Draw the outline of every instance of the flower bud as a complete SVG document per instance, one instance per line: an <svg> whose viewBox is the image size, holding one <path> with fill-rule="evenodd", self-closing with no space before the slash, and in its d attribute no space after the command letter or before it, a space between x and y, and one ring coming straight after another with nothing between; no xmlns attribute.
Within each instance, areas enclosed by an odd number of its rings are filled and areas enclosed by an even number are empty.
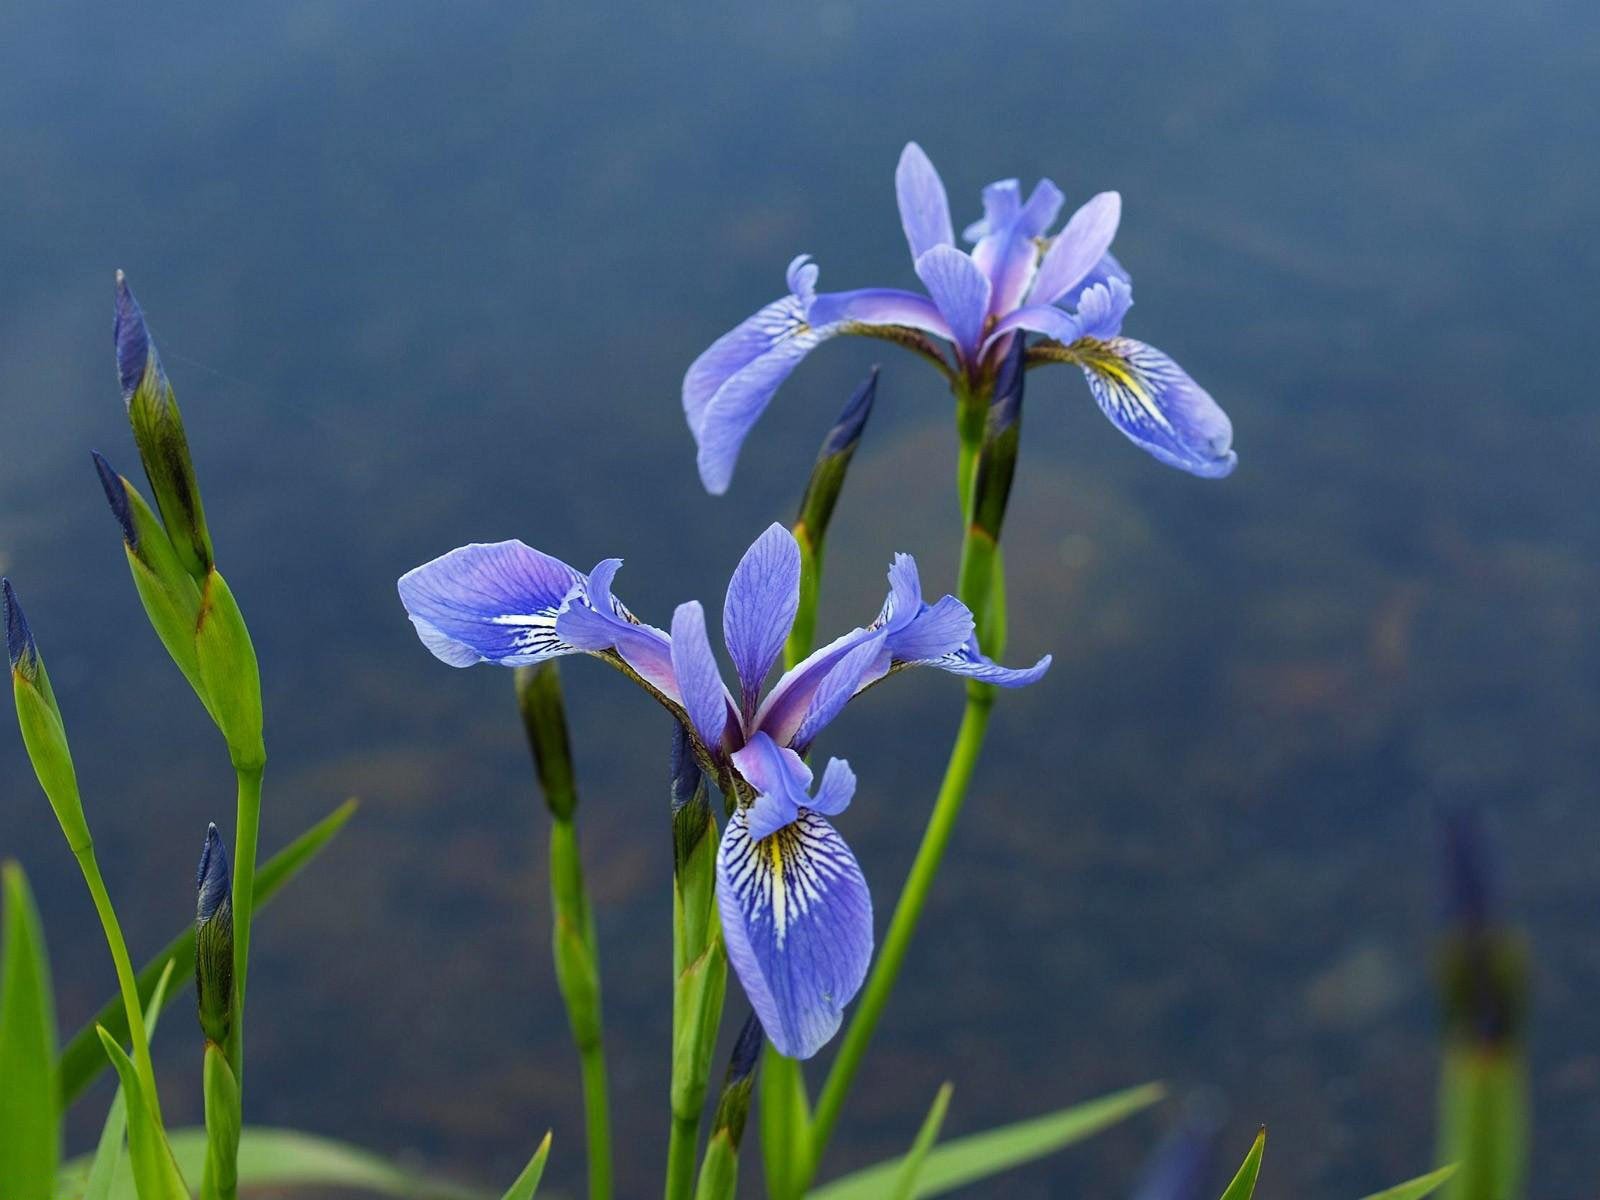
<svg viewBox="0 0 1600 1200"><path fill-rule="evenodd" d="M711 1126L712 1137L726 1130L733 1149L738 1150L748 1113L755 1072L764 1036L762 1025L753 1011L744 1024L732 1050L722 1093Z"/></svg>
<svg viewBox="0 0 1600 1200"><path fill-rule="evenodd" d="M242 615L228 585L215 567L210 567L201 589L201 604L196 626L195 645L198 673L210 711L229 746L230 758L238 770L260 770L265 762L259 669L253 646Z"/></svg>
<svg viewBox="0 0 1600 1200"><path fill-rule="evenodd" d="M115 347L122 392L138 449L157 504L179 560L194 579L201 580L212 565L213 553L196 478L178 405L149 334L141 310L120 270L116 277Z"/></svg>
<svg viewBox="0 0 1600 1200"><path fill-rule="evenodd" d="M88 849L92 843L83 809L63 721L41 655L9 579L1 580L7 647L19 726L30 761L74 854Z"/></svg>
<svg viewBox="0 0 1600 1200"><path fill-rule="evenodd" d="M230 1030L233 1001L233 976L234 936L231 897L231 877L227 855L215 824L210 824L197 871L196 942L195 952L197 1003L200 1024L207 1039L218 1045L224 1044Z"/></svg>
<svg viewBox="0 0 1600 1200"><path fill-rule="evenodd" d="M1025 375L1023 336L1017 335L997 372L994 395L987 414L984 437L977 462L973 485L972 524L993 542L998 542L1014 476L1020 436L1020 425Z"/></svg>
<svg viewBox="0 0 1600 1200"><path fill-rule="evenodd" d="M695 849L710 829L710 815L707 788L703 773L694 756L687 733L681 725L674 725L671 757L670 808L674 842L674 874L680 876L688 864Z"/></svg>
<svg viewBox="0 0 1600 1200"><path fill-rule="evenodd" d="M1444 813L1441 819L1445 927L1440 940L1439 970L1440 996L1447 1036L1455 1041L1490 1048L1519 1040L1523 1029L1527 996L1527 951L1521 935L1502 921L1494 884L1496 865L1479 813L1460 807Z"/></svg>
<svg viewBox="0 0 1600 1200"><path fill-rule="evenodd" d="M552 816L559 821L572 821L577 804L575 778L558 668L554 661L516 668L514 674L519 707L542 791Z"/></svg>

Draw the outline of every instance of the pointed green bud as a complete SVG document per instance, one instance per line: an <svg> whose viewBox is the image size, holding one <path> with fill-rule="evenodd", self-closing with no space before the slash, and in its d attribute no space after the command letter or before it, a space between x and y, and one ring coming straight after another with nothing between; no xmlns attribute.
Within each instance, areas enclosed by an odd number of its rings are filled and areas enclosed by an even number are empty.
<svg viewBox="0 0 1600 1200"><path fill-rule="evenodd" d="M711 827L707 785L702 771L694 756L687 733L681 725L674 725L671 755L670 809L673 829L675 875L681 876L693 853Z"/></svg>
<svg viewBox="0 0 1600 1200"><path fill-rule="evenodd" d="M9 579L0 580L8 654L19 726L29 758L73 852L87 850L92 843L83 810L72 758L62 718L42 658Z"/></svg>
<svg viewBox="0 0 1600 1200"><path fill-rule="evenodd" d="M200 679L195 640L201 605L200 591L180 560L157 516L131 482L116 472L102 454L91 452L109 505L121 528L132 579L150 623L178 667L215 720L207 694Z"/></svg>
<svg viewBox="0 0 1600 1200"><path fill-rule="evenodd" d="M712 1135L727 1131L734 1149L739 1147L748 1114L755 1072L764 1038L763 1028L753 1011L744 1024L732 1050L722 1092L711 1127Z"/></svg>
<svg viewBox="0 0 1600 1200"><path fill-rule="evenodd" d="M122 392L138 449L159 509L179 559L196 581L204 577L214 558L187 439L173 390L162 368L140 308L120 270L116 276L115 348Z"/></svg>
<svg viewBox="0 0 1600 1200"><path fill-rule="evenodd" d="M232 762L238 770L260 770L265 763L262 708L258 662L239 606L221 574L213 566L205 577L201 590L201 606L196 628L195 645L198 674L211 713L228 744Z"/></svg>
<svg viewBox="0 0 1600 1200"><path fill-rule="evenodd" d="M1025 374L1024 339L1018 335L997 373L994 396L987 413L985 431L974 478L972 524L992 541L997 544L1014 477L1020 437L1020 427Z"/></svg>
<svg viewBox="0 0 1600 1200"><path fill-rule="evenodd" d="M802 564L800 604L786 646L786 661L792 664L804 658L812 648L826 533L850 463L864 431L876 397L879 369L875 365L845 406L823 442L809 478L792 531L801 550Z"/></svg>
<svg viewBox="0 0 1600 1200"><path fill-rule="evenodd" d="M234 993L233 982L234 932L231 898L231 875L226 851L215 824L210 824L196 875L197 894L195 955L197 1006L200 1024L208 1042L224 1045L231 1026Z"/></svg>
<svg viewBox="0 0 1600 1200"><path fill-rule="evenodd" d="M571 821L577 805L574 770L557 663L550 661L535 665L515 668L514 676L519 706L540 785L548 808L557 821Z"/></svg>

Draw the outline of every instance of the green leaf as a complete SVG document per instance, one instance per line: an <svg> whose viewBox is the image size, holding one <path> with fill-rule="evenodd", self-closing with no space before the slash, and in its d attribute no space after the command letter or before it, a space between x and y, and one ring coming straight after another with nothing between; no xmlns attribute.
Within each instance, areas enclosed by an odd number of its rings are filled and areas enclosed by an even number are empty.
<svg viewBox="0 0 1600 1200"><path fill-rule="evenodd" d="M1250 1200L1253 1195L1259 1174L1266 1138L1266 1129L1263 1125L1259 1130L1245 1159L1238 1172L1225 1191L1221 1200Z"/></svg>
<svg viewBox="0 0 1600 1200"><path fill-rule="evenodd" d="M804 1171L809 1152L811 1114L802 1068L798 1061L784 1057L769 1044L763 1049L763 1063L758 1077L759 1101L757 1108L764 1171L769 1195L779 1200L797 1194L797 1177Z"/></svg>
<svg viewBox="0 0 1600 1200"><path fill-rule="evenodd" d="M102 1026L118 1040L128 1037L127 1018L119 995L108 1001L88 1025L78 1032L62 1051L58 1064L61 1107L66 1109L98 1076L107 1064L94 1026ZM355 813L358 801L351 799L344 803L264 864L256 875L254 891L256 908L261 907L320 853ZM175 976L182 985L193 980L195 956L195 930L192 922L138 973L137 984L141 1002L148 1003L167 961L175 965Z"/></svg>
<svg viewBox="0 0 1600 1200"><path fill-rule="evenodd" d="M126 1124L126 1100L123 1090L119 1085L113 1100L84 1185L82 1200L106 1200L111 1194L122 1162ZM149 1036L153 1039L175 964L169 960L161 974L145 1011L145 1021Z"/></svg>
<svg viewBox="0 0 1600 1200"><path fill-rule="evenodd" d="M257 1127L244 1129L239 1149L238 1178L240 1189L299 1188L349 1189L409 1200L490 1200L484 1191L437 1181L392 1165L371 1152L319 1136L286 1129ZM169 1140L174 1157L186 1173L199 1177L207 1149L207 1136L203 1127L171 1130ZM72 1195L88 1165L86 1159L76 1159L63 1170L59 1190ZM121 1179L109 1200L135 1200L135 1191Z"/></svg>
<svg viewBox="0 0 1600 1200"><path fill-rule="evenodd" d="M14 862L0 867L0 885L3 889L3 955L0 959L0 1196L46 1200L51 1195L60 1152L60 1109L56 1094L54 1059L56 1030L49 970L41 923L24 873Z"/></svg>
<svg viewBox="0 0 1600 1200"><path fill-rule="evenodd" d="M129 1143L134 1185L139 1200L190 1200L190 1194L174 1159L156 1115L151 1112L135 1066L124 1050L105 1029L97 1027L97 1035L120 1079L126 1102Z"/></svg>
<svg viewBox="0 0 1600 1200"><path fill-rule="evenodd" d="M1450 1164L1423 1176L1364 1198L1367 1200L1421 1200L1436 1190L1457 1173L1457 1164Z"/></svg>
<svg viewBox="0 0 1600 1200"><path fill-rule="evenodd" d="M526 1167L503 1196L503 1200L532 1200L536 1193L542 1177L552 1140L552 1132L547 1132Z"/></svg>
<svg viewBox="0 0 1600 1200"><path fill-rule="evenodd" d="M1126 1090L1040 1117L952 1141L931 1151L924 1162L914 1193L917 1198L936 1196L1034 1160L1084 1139L1158 1102L1165 1094L1161 1084L1149 1084ZM900 1158L846 1176L810 1193L811 1200L878 1200L891 1188L904 1163Z"/></svg>
<svg viewBox="0 0 1600 1200"><path fill-rule="evenodd" d="M912 1200L923 1164L937 1139L946 1114L954 1085L946 1081L939 1089L910 1150L904 1160L892 1194L893 1200Z"/></svg>

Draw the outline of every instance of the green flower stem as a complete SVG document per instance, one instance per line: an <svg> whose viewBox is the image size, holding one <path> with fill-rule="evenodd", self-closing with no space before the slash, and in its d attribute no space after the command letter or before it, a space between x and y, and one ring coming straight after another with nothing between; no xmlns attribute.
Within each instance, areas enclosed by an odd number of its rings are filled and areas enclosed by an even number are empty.
<svg viewBox="0 0 1600 1200"><path fill-rule="evenodd" d="M969 682L965 710L932 813L872 969L820 1093L811 1124L810 1152L794 1194L798 1195L811 1183L839 1118L846 1097L894 987L967 794L984 741L994 700L994 687ZM990 630L1004 630L1004 595L996 528L987 546L976 545L971 511L973 479L982 445L989 398L988 389L959 383L956 389L959 444L957 486L963 515L962 570L958 591L961 599Z"/></svg>
<svg viewBox="0 0 1600 1200"><path fill-rule="evenodd" d="M107 891L91 843L74 852L90 892L110 949L129 1027L135 1065L148 1108L157 1126L161 1126L160 1109L147 1031L136 978L123 934Z"/></svg>
<svg viewBox="0 0 1600 1200"><path fill-rule="evenodd" d="M234 1004L228 1036L227 1056L238 1091L242 1099L245 998L255 894L255 877L259 835L263 766L237 767L236 833L231 901L234 925L234 957L233 970Z"/></svg>

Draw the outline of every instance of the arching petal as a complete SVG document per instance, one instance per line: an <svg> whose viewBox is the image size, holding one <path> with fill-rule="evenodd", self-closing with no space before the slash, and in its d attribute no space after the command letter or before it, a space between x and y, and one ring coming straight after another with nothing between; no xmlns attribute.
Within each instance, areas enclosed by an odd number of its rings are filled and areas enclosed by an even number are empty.
<svg viewBox="0 0 1600 1200"><path fill-rule="evenodd" d="M1131 286L1124 280L1113 276L1081 290L1076 305L1076 314L1083 336L1104 340L1118 336L1127 313L1133 304Z"/></svg>
<svg viewBox="0 0 1600 1200"><path fill-rule="evenodd" d="M672 701L682 703L671 656L670 639L664 631L639 621L611 592L611 583L622 561L614 558L601 561L589 574L581 601L570 602L556 617L556 633L563 640L583 650L596 651L613 650L649 685Z"/></svg>
<svg viewBox="0 0 1600 1200"><path fill-rule="evenodd" d="M987 354L1002 338L1019 329L1042 334L1067 344L1077 340L1082 331L1078 318L1054 306L1041 304L1025 306L1000 319L985 340L982 353Z"/></svg>
<svg viewBox="0 0 1600 1200"><path fill-rule="evenodd" d="M1030 304L1043 305L1054 303L1084 281L1106 255L1120 223L1121 203L1119 192L1110 191L1098 194L1074 213L1061 233L1054 238L1040 262L1029 298Z"/></svg>
<svg viewBox="0 0 1600 1200"><path fill-rule="evenodd" d="M847 323L911 327L946 340L955 340L952 331L937 307L928 297L901 289L875 288L843 292L817 294L807 310L808 319L816 326L842 325Z"/></svg>
<svg viewBox="0 0 1600 1200"><path fill-rule="evenodd" d="M779 1052L793 1058L810 1058L833 1036L841 1024L843 1007L855 996L865 978L873 947L872 903L865 880L849 848L823 815L802 809L794 822L764 840L750 837L744 809L730 817L717 856L717 899L729 959L770 1040Z"/></svg>
<svg viewBox="0 0 1600 1200"><path fill-rule="evenodd" d="M991 292L990 280L971 258L954 246L935 246L916 260L916 271L951 330L952 337L964 360L970 362L977 351L978 342L987 315Z"/></svg>
<svg viewBox="0 0 1600 1200"><path fill-rule="evenodd" d="M931 666L948 672L1005 688L1018 688L1037 682L1047 671L1052 661L1051 656L1045 655L1030 668L1005 668L979 653L976 638L971 638L965 645L937 658L906 662L905 666Z"/></svg>
<svg viewBox="0 0 1600 1200"><path fill-rule="evenodd" d="M1238 458L1232 447L1232 423L1219 405L1166 354L1131 338L1119 337L1104 341L1086 341L1074 347L1085 376L1101 410L1130 439L1163 462L1200 477L1221 478L1233 472Z"/></svg>
<svg viewBox="0 0 1600 1200"><path fill-rule="evenodd" d="M747 821L750 836L757 840L768 837L796 819L800 809L810 805L809 788L813 773L796 752L780 747L765 733L756 732L746 744L730 756L734 766L747 783L758 792L756 801L749 806Z"/></svg>
<svg viewBox="0 0 1600 1200"><path fill-rule="evenodd" d="M1063 195L1049 179L1043 179L1035 188L1025 205L1020 202L1020 189L1017 180L1006 180L989 186L984 192L986 216L982 224L983 232L972 252L973 260L991 281L992 288L988 311L990 315L1003 315L1015 309L1030 289L1039 255L1036 241L1054 221L1063 201Z"/></svg>
<svg viewBox="0 0 1600 1200"><path fill-rule="evenodd" d="M750 546L735 569L727 589L723 618L724 638L739 677L742 715L747 719L754 715L763 683L781 653L798 611L801 569L801 553L792 532L775 522Z"/></svg>
<svg viewBox="0 0 1600 1200"><path fill-rule="evenodd" d="M929 158L916 142L908 142L898 162L895 178L897 200L903 227L913 262L934 246L954 244L954 237L947 195L943 183Z"/></svg>
<svg viewBox="0 0 1600 1200"><path fill-rule="evenodd" d="M861 642L848 652L823 677L812 695L801 720L787 741L797 752L804 753L819 734L842 710L849 700L867 684L882 677L892 664L886 635L881 633L875 637Z"/></svg>
<svg viewBox="0 0 1600 1200"><path fill-rule="evenodd" d="M458 668L484 661L509 666L527 665L582 650L556 634L557 617L573 592L581 592L585 577L565 563L515 540L463 546L406 573L398 582L399 596L423 643L441 660Z"/></svg>
<svg viewBox="0 0 1600 1200"><path fill-rule="evenodd" d="M812 811L832 816L841 813L849 806L857 786L857 780L847 761L831 757L827 764L815 795L809 806Z"/></svg>
<svg viewBox="0 0 1600 1200"><path fill-rule="evenodd" d="M821 647L783 674L764 699L750 724L751 728L765 731L780 745L790 745L825 681L846 657L865 643L881 644L883 633L877 629L858 628Z"/></svg>
<svg viewBox="0 0 1600 1200"><path fill-rule="evenodd" d="M718 338L690 365L683 382L682 397L685 414L691 431L697 434L704 417L705 410L718 390L732 377L770 351L789 334L797 322L803 323L803 307L796 297L789 295L767 305L734 329Z"/></svg>
<svg viewBox="0 0 1600 1200"><path fill-rule="evenodd" d="M721 678L708 638L703 608L697 600L678 605L672 620L670 655L683 705L700 740L713 751L721 744L734 704Z"/></svg>

